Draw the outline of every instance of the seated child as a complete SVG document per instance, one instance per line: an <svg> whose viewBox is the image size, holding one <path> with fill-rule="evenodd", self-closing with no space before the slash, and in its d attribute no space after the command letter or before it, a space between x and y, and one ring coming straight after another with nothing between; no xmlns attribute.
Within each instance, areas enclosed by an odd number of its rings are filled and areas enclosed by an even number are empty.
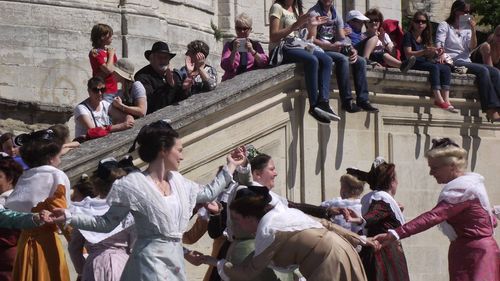
<svg viewBox="0 0 500 281"><path fill-rule="evenodd" d="M361 181L355 177L348 174L344 174L340 179L341 188L340 189L340 197L325 201L321 203L321 206L330 207L347 208L357 213L361 218L361 206L360 197L363 192L365 182ZM362 223L352 223L345 220L343 215L337 215L331 219L331 221L353 232L358 233L362 231L363 227Z"/></svg>

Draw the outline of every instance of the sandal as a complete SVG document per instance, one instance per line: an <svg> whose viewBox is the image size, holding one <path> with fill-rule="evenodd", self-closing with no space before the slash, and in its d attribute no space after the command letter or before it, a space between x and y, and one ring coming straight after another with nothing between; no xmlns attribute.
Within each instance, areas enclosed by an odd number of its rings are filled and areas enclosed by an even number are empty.
<svg viewBox="0 0 500 281"><path fill-rule="evenodd" d="M457 113L460 111L450 104L451 103L445 102L439 103L436 99L433 104L440 108L448 111L453 113Z"/></svg>

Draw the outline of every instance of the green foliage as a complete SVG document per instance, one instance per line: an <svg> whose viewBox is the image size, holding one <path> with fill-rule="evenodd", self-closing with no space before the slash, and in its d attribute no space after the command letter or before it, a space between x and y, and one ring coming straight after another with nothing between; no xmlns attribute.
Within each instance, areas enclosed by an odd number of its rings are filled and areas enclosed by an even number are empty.
<svg viewBox="0 0 500 281"><path fill-rule="evenodd" d="M489 25L493 29L500 24L500 0L471 0L472 7L479 16L479 25Z"/></svg>
<svg viewBox="0 0 500 281"><path fill-rule="evenodd" d="M212 29L214 33L214 37L218 43L222 38L223 36L223 33L213 21L211 20L210 24Z"/></svg>

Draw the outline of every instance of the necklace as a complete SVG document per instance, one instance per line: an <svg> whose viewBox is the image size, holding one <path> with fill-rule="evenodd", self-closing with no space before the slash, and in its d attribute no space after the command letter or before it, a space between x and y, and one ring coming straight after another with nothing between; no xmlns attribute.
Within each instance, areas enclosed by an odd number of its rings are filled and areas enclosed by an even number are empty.
<svg viewBox="0 0 500 281"><path fill-rule="evenodd" d="M159 180L154 178L149 175L155 184L158 190L163 196L167 196L170 195L171 191L170 190L170 186L167 181L163 180L164 179Z"/></svg>

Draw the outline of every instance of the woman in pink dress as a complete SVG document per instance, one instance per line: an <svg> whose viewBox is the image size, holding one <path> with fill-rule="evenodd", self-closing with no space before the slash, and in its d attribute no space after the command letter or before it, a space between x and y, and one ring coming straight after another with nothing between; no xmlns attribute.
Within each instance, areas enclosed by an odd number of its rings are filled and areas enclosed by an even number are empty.
<svg viewBox="0 0 500 281"><path fill-rule="evenodd" d="M496 220L492 213L487 193L484 184L484 178L478 174L465 172L467 164L467 152L448 138L433 139L433 147L426 154L431 174L439 184L445 184L439 196L437 205L431 210L422 214L411 221L395 229L390 229L389 233L381 234L375 237L380 242L387 243L398 239L402 239L424 231L438 224L441 230L450 240L450 244L448 256L450 281L500 280L500 250L493 236L493 230L496 225Z"/></svg>

